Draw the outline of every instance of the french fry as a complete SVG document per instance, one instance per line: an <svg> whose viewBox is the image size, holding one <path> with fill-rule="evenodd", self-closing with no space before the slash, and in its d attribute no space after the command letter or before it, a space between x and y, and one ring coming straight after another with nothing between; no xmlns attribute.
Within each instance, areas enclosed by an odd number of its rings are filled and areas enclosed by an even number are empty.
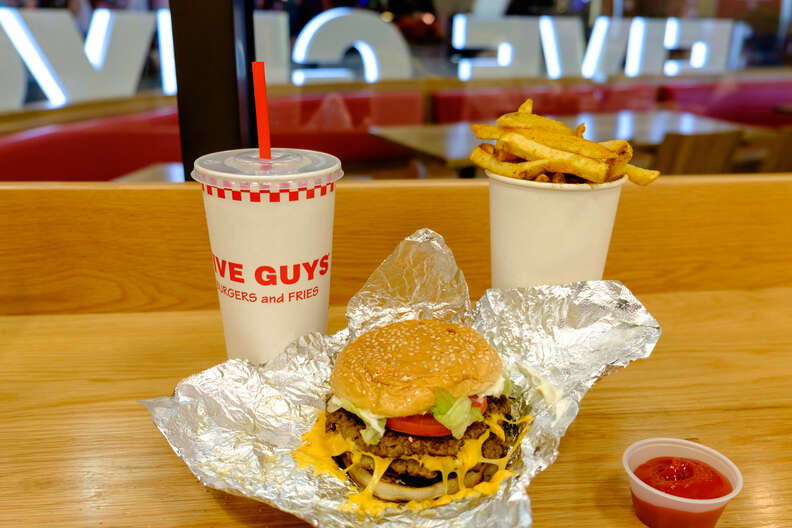
<svg viewBox="0 0 792 528"><path fill-rule="evenodd" d="M544 166L546 160L529 161L518 163L500 161L491 153L486 152L485 145L493 146L488 144L483 144L475 148L471 154L470 158L476 165L496 174L514 178L530 179L539 174L545 170Z"/></svg>
<svg viewBox="0 0 792 528"><path fill-rule="evenodd" d="M617 156L611 163L606 181L613 181L622 177L625 172L624 168L632 158L633 154L633 149L629 142L622 140L609 140L611 141L599 142L601 146L605 147L614 152Z"/></svg>
<svg viewBox="0 0 792 528"><path fill-rule="evenodd" d="M500 161L509 162L519 162L524 161L517 156L505 150L501 149L495 148L492 154L493 154L496 159Z"/></svg>
<svg viewBox="0 0 792 528"><path fill-rule="evenodd" d="M562 123L546 117L522 112L515 112L501 115L495 122L500 126L510 128L534 128L554 131L563 134L574 135L574 132Z"/></svg>
<svg viewBox="0 0 792 528"><path fill-rule="evenodd" d="M502 128L495 125L485 124L471 124L470 127L477 138L485 140L498 140L503 134L507 132L507 129Z"/></svg>
<svg viewBox="0 0 792 528"><path fill-rule="evenodd" d="M616 154L616 159L625 163L623 164L629 163L633 155L633 149L629 142L624 140L609 140L611 141L600 142L599 145L604 147Z"/></svg>
<svg viewBox="0 0 792 528"><path fill-rule="evenodd" d="M496 160L500 161L511 162L517 162L524 161L517 156L507 151L502 149L497 149L493 144L485 143L478 146L486 153L493 156Z"/></svg>
<svg viewBox="0 0 792 528"><path fill-rule="evenodd" d="M572 153L552 148L532 140L519 133L512 132L504 135L498 142L495 148L502 148L527 160L548 160L547 169L553 171L574 174L594 183L603 183L608 175L609 164Z"/></svg>
<svg viewBox="0 0 792 528"><path fill-rule="evenodd" d="M496 121L497 125L485 124L471 124L471 129L478 138L497 141L495 145L484 143L475 148L470 158L475 164L491 172L510 177L544 182L581 184L586 183L596 184L618 180L626 175L636 184L647 185L659 177L659 172L640 168L629 164L633 155L633 149L629 142L622 140L611 140L597 143L583 138L586 128L584 123L580 123L573 131L561 122L533 113L533 101L527 98L516 111L502 115Z"/></svg>
<svg viewBox="0 0 792 528"><path fill-rule="evenodd" d="M617 158L617 154L605 147L597 143L573 135L561 134L546 130L530 129L515 129L514 131L534 141L553 148L591 158L601 160L609 160Z"/></svg>
<svg viewBox="0 0 792 528"><path fill-rule="evenodd" d="M517 111L523 113L532 114L533 112L533 102L531 98L527 98L519 107Z"/></svg>
<svg viewBox="0 0 792 528"><path fill-rule="evenodd" d="M624 168L624 174L625 172L632 183L644 186L649 184L659 177L660 172L656 170L650 170L641 168L633 165L627 164Z"/></svg>

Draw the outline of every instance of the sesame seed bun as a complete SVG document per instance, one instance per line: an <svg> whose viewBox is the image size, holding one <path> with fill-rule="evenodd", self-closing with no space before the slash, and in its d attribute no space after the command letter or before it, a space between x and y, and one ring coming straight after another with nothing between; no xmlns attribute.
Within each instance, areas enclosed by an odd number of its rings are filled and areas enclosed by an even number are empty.
<svg viewBox="0 0 792 528"><path fill-rule="evenodd" d="M496 382L503 371L501 361L497 353L481 335L467 326L431 320L413 320L392 324L367 332L345 347L339 355L331 377L331 386L336 396L380 416L395 417L426 413L435 403L435 388L443 388L455 397L480 394Z"/></svg>

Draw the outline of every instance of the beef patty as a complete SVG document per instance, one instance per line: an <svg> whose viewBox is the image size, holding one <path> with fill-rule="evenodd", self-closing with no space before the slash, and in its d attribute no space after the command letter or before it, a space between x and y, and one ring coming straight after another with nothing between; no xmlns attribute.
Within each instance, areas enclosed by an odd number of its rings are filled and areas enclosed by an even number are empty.
<svg viewBox="0 0 792 528"><path fill-rule="evenodd" d="M386 429L382 439L376 444L367 444L362 438L360 433L366 425L356 416L342 408L329 414L326 420L326 432L339 432L347 439L352 441L360 451L381 457L394 458L385 476L389 480L397 480L407 476L426 480L427 485L441 478L440 472L427 469L416 459L400 457L441 456L456 456L466 440L477 439L489 429L484 422L475 422L470 425L461 439L457 439L450 435L443 437L420 437ZM508 446L495 435L491 435L482 444L482 454L485 459L500 459L508 453ZM497 398L489 397L485 418L496 412L507 416L511 410L508 399L504 396ZM474 467L473 471L493 472L494 465L482 463ZM373 459L364 455L360 463L367 470L373 470ZM339 458L339 462L346 467L351 463L351 457L347 454Z"/></svg>

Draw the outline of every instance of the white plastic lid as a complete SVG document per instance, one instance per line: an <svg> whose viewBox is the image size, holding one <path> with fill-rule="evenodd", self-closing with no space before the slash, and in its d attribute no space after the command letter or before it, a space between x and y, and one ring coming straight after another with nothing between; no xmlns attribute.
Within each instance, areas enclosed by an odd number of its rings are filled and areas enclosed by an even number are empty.
<svg viewBox="0 0 792 528"><path fill-rule="evenodd" d="M196 160L192 175L195 180L205 184L223 188L238 189L249 189L277 187L281 188L299 186L306 184L318 185L336 181L342 177L341 162L337 157L325 153L303 149L273 148L271 151L272 159L260 159L258 149L243 149L223 151L205 155Z"/></svg>

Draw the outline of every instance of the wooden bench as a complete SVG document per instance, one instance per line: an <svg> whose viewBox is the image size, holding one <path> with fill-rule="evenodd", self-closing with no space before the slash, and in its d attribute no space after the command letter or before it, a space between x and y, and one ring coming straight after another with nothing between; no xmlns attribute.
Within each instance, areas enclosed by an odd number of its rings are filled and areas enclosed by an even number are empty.
<svg viewBox="0 0 792 528"><path fill-rule="evenodd" d="M0 235L0 314L123 312L203 309L217 306L200 188L196 184L12 183L0 185L0 213L4 223ZM792 199L792 175L736 175L662 178L648 189L625 184L604 277L621 280L636 293L688 290L748 289L792 286L792 225L786 218ZM445 236L467 278L474 300L489 286L488 190L486 181L403 181L349 182L340 181L337 192L331 295L331 305L344 305L383 258L387 256L399 241L421 227L431 228Z"/></svg>

